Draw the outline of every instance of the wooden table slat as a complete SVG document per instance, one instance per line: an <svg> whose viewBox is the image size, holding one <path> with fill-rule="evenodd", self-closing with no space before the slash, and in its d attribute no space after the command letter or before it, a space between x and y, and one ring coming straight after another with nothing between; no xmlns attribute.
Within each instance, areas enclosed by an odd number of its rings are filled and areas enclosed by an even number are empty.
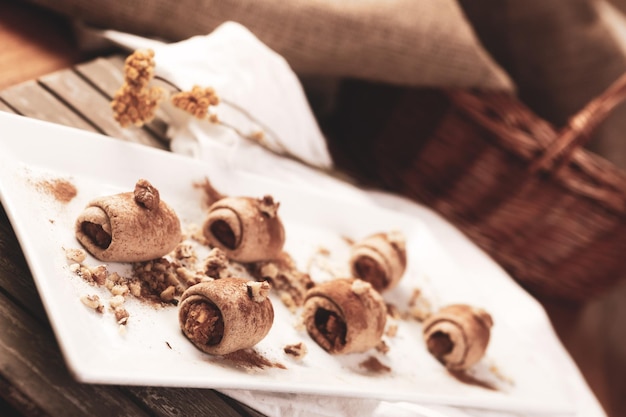
<svg viewBox="0 0 626 417"><path fill-rule="evenodd" d="M25 116L46 121L82 129L93 132L97 130L93 126L88 123L59 100L40 86L36 81L28 81L7 89L0 91L0 97L14 108L21 114Z"/></svg>
<svg viewBox="0 0 626 417"><path fill-rule="evenodd" d="M15 113L15 112L12 108L7 105L2 101L1 96L0 97L0 111L10 112L11 113Z"/></svg>
<svg viewBox="0 0 626 417"><path fill-rule="evenodd" d="M4 378L8 380L17 392L26 396L42 410L51 415L76 416L101 416L105 417L123 415L141 416L146 414L132 401L124 396L120 390L113 386L105 386L81 384L72 379L60 354L51 330L24 313L20 308L0 292L0 326L3 330L3 336L0 340L0 366ZM14 401L18 396L14 394L8 401L14 403L20 401ZM1 394L7 397L7 392Z"/></svg>
<svg viewBox="0 0 626 417"><path fill-rule="evenodd" d="M144 129L128 128L122 128L113 118L109 99L96 90L72 70L62 70L38 79L40 83L72 107L74 111L79 112L103 133L109 136L128 141L135 142L163 149L167 148L159 139Z"/></svg>
<svg viewBox="0 0 626 417"><path fill-rule="evenodd" d="M234 409L213 390L207 389L165 388L161 387L125 387L124 390L135 397L136 401L152 411L156 416L165 417L183 416L248 417L241 414Z"/></svg>
<svg viewBox="0 0 626 417"><path fill-rule="evenodd" d="M2 206L0 204L0 251L3 255L0 259L0 288L6 291L32 315L42 322L47 322L47 316L43 306L29 269L14 232L10 224L6 214Z"/></svg>

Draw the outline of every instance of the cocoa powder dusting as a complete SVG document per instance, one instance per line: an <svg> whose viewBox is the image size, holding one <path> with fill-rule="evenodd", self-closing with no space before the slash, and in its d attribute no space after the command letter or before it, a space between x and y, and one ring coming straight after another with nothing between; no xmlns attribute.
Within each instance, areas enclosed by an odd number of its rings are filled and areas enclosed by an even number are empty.
<svg viewBox="0 0 626 417"><path fill-rule="evenodd" d="M216 189L212 185L208 178L204 178L204 181L198 182L193 183L193 187L202 190L204 193L204 199L203 204L207 207L211 206L215 202L221 199L227 197Z"/></svg>
<svg viewBox="0 0 626 417"><path fill-rule="evenodd" d="M241 368L253 369L256 368L260 369L267 368L272 368L288 369L283 365L276 362L272 362L253 349L242 349L222 356L223 358L235 366Z"/></svg>
<svg viewBox="0 0 626 417"><path fill-rule="evenodd" d="M459 381L466 384L476 386L494 391L497 391L498 389L496 386L488 382L479 379L465 371L448 369L449 374Z"/></svg>
<svg viewBox="0 0 626 417"><path fill-rule="evenodd" d="M52 180L44 180L37 183L38 187L43 188L47 193L52 195L56 200L62 203L67 203L71 201L77 194L77 190L75 186L70 182L66 180L60 179L54 179Z"/></svg>
<svg viewBox="0 0 626 417"><path fill-rule="evenodd" d="M374 356L371 356L359 364L360 367L365 369L370 372L379 373L386 373L391 371L391 368L383 364Z"/></svg>

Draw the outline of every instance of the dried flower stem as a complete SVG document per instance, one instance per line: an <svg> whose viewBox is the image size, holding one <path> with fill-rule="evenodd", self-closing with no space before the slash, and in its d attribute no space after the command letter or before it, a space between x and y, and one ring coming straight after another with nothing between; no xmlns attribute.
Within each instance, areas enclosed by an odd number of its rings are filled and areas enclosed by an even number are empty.
<svg viewBox="0 0 626 417"><path fill-rule="evenodd" d="M321 170L327 173L327 171L304 160L298 156L292 153L286 148L282 144L277 134L270 128L258 120L248 111L244 108L232 102L220 97L220 103L227 105L236 110L242 114L255 124L259 126L262 130L251 134L246 134L235 126L214 117L212 119L209 115L209 121L219 124L233 131L239 136L262 146L269 151L277 155L288 158L308 166L317 170ZM163 83L174 89L176 92L180 93L184 91L178 86L169 80L155 74L154 79ZM266 139L266 134L273 138L270 144Z"/></svg>
<svg viewBox="0 0 626 417"><path fill-rule="evenodd" d="M194 86L190 91L185 91L171 81L155 74L154 50L148 49L135 51L126 58L124 66L124 83L115 94L111 102L114 118L123 127L134 125L139 127L152 120L159 105L165 98L165 88L149 85L153 81L158 81L168 86L175 91L169 97L171 104L191 114L200 120L219 124L234 131L240 137L255 143L276 155L287 158L333 177L340 177L337 172L314 165L291 152L286 148L278 135L269 127L254 117L249 111L235 103L221 99L211 87ZM211 108L221 103L230 106L261 129L250 133L245 133L235 126L220 120L216 114L211 112Z"/></svg>

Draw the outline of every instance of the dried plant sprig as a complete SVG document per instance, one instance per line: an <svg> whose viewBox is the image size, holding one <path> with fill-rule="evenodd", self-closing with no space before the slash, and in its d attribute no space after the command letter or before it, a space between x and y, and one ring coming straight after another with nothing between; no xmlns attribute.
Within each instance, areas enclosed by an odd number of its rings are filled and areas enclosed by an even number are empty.
<svg viewBox="0 0 626 417"><path fill-rule="evenodd" d="M144 50L138 50L134 52L126 58L124 66L124 79L126 84L127 84L132 88L140 90L146 88L154 76L155 61L154 60L154 52L151 48Z"/></svg>
<svg viewBox="0 0 626 417"><path fill-rule="evenodd" d="M238 136L256 143L273 152L299 161L308 165L305 161L292 154L283 146L275 133L267 126L263 124L253 116L250 112L238 105L220 97L212 87L206 87L194 86L191 91L184 91L179 87L170 81L157 75L155 79L168 85L175 91L171 96L171 101L174 106L191 114L197 118L221 125L234 131ZM219 119L218 115L210 110L210 106L216 106L222 103L234 109L254 123L262 128L251 132L247 134L236 127ZM268 136L272 139L268 141Z"/></svg>
<svg viewBox="0 0 626 417"><path fill-rule="evenodd" d="M216 106L220 103L220 99L212 87L201 87L196 85L192 87L192 91L181 91L176 93L171 96L171 101L173 105L191 114L198 119L216 120L216 115L210 113L210 106Z"/></svg>
<svg viewBox="0 0 626 417"><path fill-rule="evenodd" d="M138 90L125 83L115 94L111 103L114 119L123 127L127 127L131 125L140 126L152 120L160 103L164 98L163 90L158 87L151 87Z"/></svg>
<svg viewBox="0 0 626 417"><path fill-rule="evenodd" d="M124 68L124 83L116 93L111 102L115 120L123 127L134 125L139 127L153 119L159 104L167 98L164 88L149 85L152 80L161 82L169 86L174 90L169 97L169 101L176 107L191 114L198 119L221 125L234 131L238 136L255 143L275 154L291 159L332 176L337 176L337 173L312 164L289 151L282 143L279 137L269 126L265 125L244 108L220 97L212 87L193 86L190 91L185 91L170 81L155 74L154 50L149 49L136 51L126 58ZM245 133L238 128L219 119L218 114L210 110L220 104L226 105L243 115L260 128L249 133Z"/></svg>

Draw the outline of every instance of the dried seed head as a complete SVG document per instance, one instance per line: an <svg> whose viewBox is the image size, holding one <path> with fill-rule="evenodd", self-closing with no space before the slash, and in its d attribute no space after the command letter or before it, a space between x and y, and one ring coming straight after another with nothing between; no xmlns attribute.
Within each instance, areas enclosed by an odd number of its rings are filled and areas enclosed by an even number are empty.
<svg viewBox="0 0 626 417"><path fill-rule="evenodd" d="M123 84L115 94L111 103L114 119L123 127L134 125L139 127L148 122L154 119L159 103L163 100L164 94L163 90L158 87L147 87L140 90L135 89L127 84Z"/></svg>
<svg viewBox="0 0 626 417"><path fill-rule="evenodd" d="M124 68L124 75L125 81L131 88L139 90L144 89L152 79L154 75L154 70L155 64L154 59L154 51L150 49L145 50L138 50L134 52L126 58Z"/></svg>
<svg viewBox="0 0 626 417"><path fill-rule="evenodd" d="M209 111L210 106L216 106L220 101L213 88L207 87L194 86L191 91L182 91L171 96L171 101L173 105L191 114L198 119L210 119L212 114Z"/></svg>

